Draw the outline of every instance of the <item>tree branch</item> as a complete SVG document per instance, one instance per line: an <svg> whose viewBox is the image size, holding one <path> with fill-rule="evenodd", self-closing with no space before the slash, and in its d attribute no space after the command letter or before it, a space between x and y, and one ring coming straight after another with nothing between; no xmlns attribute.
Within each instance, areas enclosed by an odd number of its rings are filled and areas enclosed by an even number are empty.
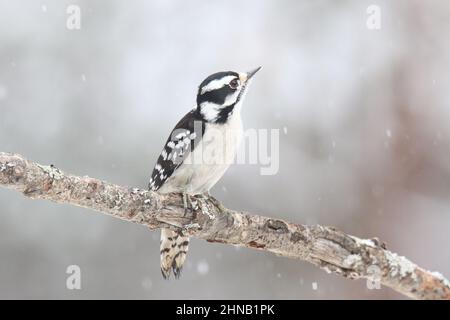
<svg viewBox="0 0 450 320"><path fill-rule="evenodd" d="M0 186L22 192L25 196L35 199L45 199L60 203L66 203L98 211L125 220L134 222L153 229L162 228L181 229L190 236L200 238L207 241L247 247L271 252L277 255L307 261L329 272L353 279L364 278L369 279L374 286L378 281L398 292L415 299L450 299L450 283L440 273L424 270L407 259L387 250L384 244L377 239L365 240L346 234L328 226L295 224L280 220L231 210L226 208L214 198L198 199L198 207L190 210L185 216L182 198L180 194L161 194L136 188L129 188L108 183L94 178L69 175L52 166L45 166L29 161L16 154L0 153Z"/></svg>

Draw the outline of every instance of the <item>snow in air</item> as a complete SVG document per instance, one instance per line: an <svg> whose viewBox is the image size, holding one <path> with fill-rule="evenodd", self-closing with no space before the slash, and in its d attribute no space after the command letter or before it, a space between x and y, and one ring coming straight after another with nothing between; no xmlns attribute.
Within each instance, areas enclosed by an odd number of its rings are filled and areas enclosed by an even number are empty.
<svg viewBox="0 0 450 320"><path fill-rule="evenodd" d="M197 263L197 271L200 275L204 275L208 274L209 270L209 265L207 261L206 260L202 260Z"/></svg>

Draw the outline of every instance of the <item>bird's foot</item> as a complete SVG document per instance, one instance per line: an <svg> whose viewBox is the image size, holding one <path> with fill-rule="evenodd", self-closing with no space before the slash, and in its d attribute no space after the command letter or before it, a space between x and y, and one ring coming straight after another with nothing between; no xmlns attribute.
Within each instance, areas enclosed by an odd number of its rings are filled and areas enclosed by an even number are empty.
<svg viewBox="0 0 450 320"><path fill-rule="evenodd" d="M195 220L197 216L196 210L198 210L199 206L198 207L198 202L195 197L185 193L182 194L183 199L184 215L184 217L188 217L189 213L189 211L192 211L192 217L191 221ZM181 233L183 235L188 235L190 230L195 229L199 229L200 225L197 223L189 223L182 226Z"/></svg>
<svg viewBox="0 0 450 320"><path fill-rule="evenodd" d="M200 194L196 197L198 200L200 204L200 208L203 214L207 215L210 219L214 219L215 217L215 215L209 211L207 204L207 200L211 199L211 195L210 197L209 192L201 194Z"/></svg>
<svg viewBox="0 0 450 320"><path fill-rule="evenodd" d="M198 208L198 204L196 200L193 200L194 197L192 197L188 194L187 193L183 193L183 200L184 212L184 216L185 218L188 214L190 209L192 210L194 220L196 217L196 211Z"/></svg>
<svg viewBox="0 0 450 320"><path fill-rule="evenodd" d="M206 192L201 195L206 201L206 199L211 201L214 205L222 211L224 208L221 202L215 198L215 197L211 195L209 191Z"/></svg>

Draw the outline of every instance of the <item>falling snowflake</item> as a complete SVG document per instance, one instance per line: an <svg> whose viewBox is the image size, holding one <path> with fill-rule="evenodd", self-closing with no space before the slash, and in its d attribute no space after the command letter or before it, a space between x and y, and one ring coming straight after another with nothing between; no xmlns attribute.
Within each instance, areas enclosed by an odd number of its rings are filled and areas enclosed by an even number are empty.
<svg viewBox="0 0 450 320"><path fill-rule="evenodd" d="M209 265L207 261L206 260L202 260L197 263L197 271L200 275L204 275L208 274L209 270Z"/></svg>
<svg viewBox="0 0 450 320"><path fill-rule="evenodd" d="M387 129L386 131L386 135L389 139L390 138L392 137L392 133L390 129Z"/></svg>

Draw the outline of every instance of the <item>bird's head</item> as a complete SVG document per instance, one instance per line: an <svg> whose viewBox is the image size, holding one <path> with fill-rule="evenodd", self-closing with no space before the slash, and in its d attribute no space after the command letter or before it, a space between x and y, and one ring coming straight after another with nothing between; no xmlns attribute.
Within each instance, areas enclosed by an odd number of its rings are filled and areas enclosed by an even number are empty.
<svg viewBox="0 0 450 320"><path fill-rule="evenodd" d="M229 117L242 102L249 84L252 78L261 68L261 66L249 72L240 72L228 71L215 73L207 77L199 86L197 97L197 109L205 121L216 123L225 123Z"/></svg>

